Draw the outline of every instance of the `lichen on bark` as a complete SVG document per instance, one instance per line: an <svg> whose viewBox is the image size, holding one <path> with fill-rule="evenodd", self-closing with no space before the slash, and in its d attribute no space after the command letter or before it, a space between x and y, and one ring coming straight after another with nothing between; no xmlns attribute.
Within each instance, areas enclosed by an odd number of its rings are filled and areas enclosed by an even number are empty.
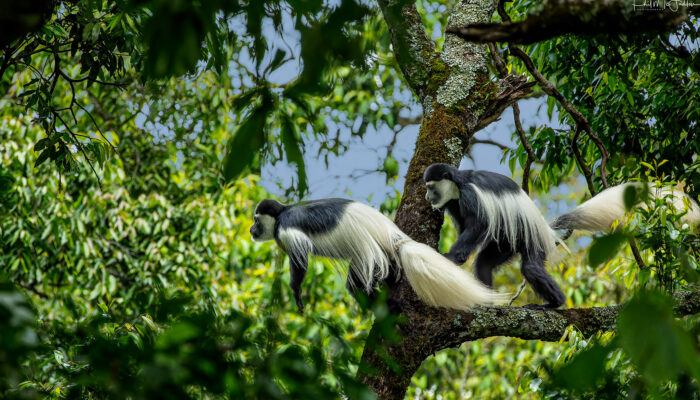
<svg viewBox="0 0 700 400"><path fill-rule="evenodd" d="M486 67L487 47L483 44L478 44L466 41L453 34L447 34L440 58L450 70L449 76L445 83L437 91L436 101L442 105L449 108L454 106L468 98L476 83L478 75L488 74ZM448 19L447 29L466 25L467 24L488 22L494 11L494 2L490 0L481 0L477 1L458 1Z"/></svg>

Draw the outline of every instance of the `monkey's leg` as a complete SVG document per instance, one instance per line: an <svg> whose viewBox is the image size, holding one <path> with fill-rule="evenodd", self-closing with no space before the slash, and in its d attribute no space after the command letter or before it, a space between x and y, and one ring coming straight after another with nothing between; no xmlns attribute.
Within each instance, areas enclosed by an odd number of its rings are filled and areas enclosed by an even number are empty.
<svg viewBox="0 0 700 400"><path fill-rule="evenodd" d="M480 281L490 287L492 287L493 281L493 272L496 268L509 260L514 254L507 244L503 244L499 245L497 241L490 241L478 254L475 261L475 275Z"/></svg>
<svg viewBox="0 0 700 400"><path fill-rule="evenodd" d="M357 296L364 296L368 298L370 302L374 301L376 291L373 284L369 293L365 291L365 289L361 279L351 264L349 268L348 273L346 284L347 289L356 299L360 298Z"/></svg>
<svg viewBox="0 0 700 400"><path fill-rule="evenodd" d="M371 291L368 293L364 288L361 280L350 264L346 286L347 289L360 303L362 298L366 298L369 302L370 305L376 301L377 297L377 292L376 287L378 283L376 280L372 282ZM401 270L392 262L390 273L385 282L383 282L389 289L397 285L402 276ZM389 297L386 303L391 313L396 314L400 314L403 309L402 303Z"/></svg>
<svg viewBox="0 0 700 400"><path fill-rule="evenodd" d="M545 269L544 257L542 254L532 255L526 253L522 253L522 265L521 270L524 277L537 294L547 302L543 305L529 304L524 307L536 309L555 309L562 305L565 301L566 297L554 280Z"/></svg>

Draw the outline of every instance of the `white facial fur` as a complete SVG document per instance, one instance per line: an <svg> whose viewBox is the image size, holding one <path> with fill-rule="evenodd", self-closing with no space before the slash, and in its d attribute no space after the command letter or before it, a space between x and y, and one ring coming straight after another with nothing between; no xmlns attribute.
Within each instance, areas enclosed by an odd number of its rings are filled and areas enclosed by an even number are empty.
<svg viewBox="0 0 700 400"><path fill-rule="evenodd" d="M274 234L275 218L269 215L265 215L255 214L255 218L256 220L255 224L259 224L260 228L262 228L262 232L257 236L252 236L252 240L259 242L269 241L274 239Z"/></svg>
<svg viewBox="0 0 700 400"><path fill-rule="evenodd" d="M427 191L426 198L431 204L433 208L439 209L445 206L446 203L454 199L459 199L459 189L455 183L448 179L443 179L439 181L431 181L426 183Z"/></svg>

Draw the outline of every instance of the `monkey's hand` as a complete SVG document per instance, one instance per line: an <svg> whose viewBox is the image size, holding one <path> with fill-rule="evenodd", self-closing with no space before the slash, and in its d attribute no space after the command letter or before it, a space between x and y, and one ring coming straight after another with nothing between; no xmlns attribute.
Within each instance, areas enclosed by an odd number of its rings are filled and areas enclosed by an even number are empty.
<svg viewBox="0 0 700 400"><path fill-rule="evenodd" d="M449 253L441 253L444 257L448 259L457 265L461 266L463 263L462 261L460 264L459 260L460 261L458 256L454 254L452 254L448 252Z"/></svg>
<svg viewBox="0 0 700 400"><path fill-rule="evenodd" d="M303 314L303 307L304 309L303 303L301 299L301 291L299 290L294 290L294 294L295 302L299 311L299 312Z"/></svg>

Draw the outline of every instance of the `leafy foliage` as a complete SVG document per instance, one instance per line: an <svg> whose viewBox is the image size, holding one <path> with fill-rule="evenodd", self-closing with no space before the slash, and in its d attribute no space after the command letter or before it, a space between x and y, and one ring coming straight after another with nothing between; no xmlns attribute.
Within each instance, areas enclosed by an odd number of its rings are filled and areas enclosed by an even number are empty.
<svg viewBox="0 0 700 400"><path fill-rule="evenodd" d="M387 126L395 135L383 161L376 166L390 181L399 173L393 146L403 126L417 122L405 117L413 102L395 61L387 28L376 6L357 1L205 1L29 1L0 15L2 21L35 21L30 25L12 24L0 38L0 268L6 276L0 286L0 396L67 398L159 397L234 398L372 398L354 378L372 317L392 338L393 321L379 304L371 315L351 300L327 260L314 259L310 265L305 314L299 316L290 299L284 258L270 245L250 243L247 233L253 204L266 196L255 174L263 165L294 164L298 176L286 196L301 197L309 190L303 156L309 143L319 143L319 159L347 150L350 137ZM551 263L550 270L566 291L568 307L608 305L627 301L617 332L586 339L571 329L559 344L496 338L437 353L423 363L408 392L410 398L698 398L698 319L675 320L668 294L698 280L698 237L678 220L682 214L660 198L638 207L620 231L596 239L590 250L575 247L573 254ZM698 80L697 19L668 36L561 37L525 48L539 69L584 114L611 154L605 170L611 183L636 179L669 188L680 184L696 199L700 182L697 129ZM578 167L571 152L576 124L549 99L548 111L572 129L532 126L527 134L540 164L533 183L546 200L581 200L579 189L564 195L550 190L575 178ZM441 49L450 1L416 3L437 50ZM588 168L596 170L601 156L585 134L577 141ZM516 266L503 268L495 285L513 288L522 280ZM649 268L637 268L624 242L631 237L637 241ZM523 144L505 153L514 171L528 159ZM507 8L516 20L537 5L521 0ZM443 228L441 250L446 250L456 237L449 221ZM382 203L382 212L394 213L401 198L398 194ZM517 304L536 301L527 290ZM518 62L509 65L513 73L525 72Z"/></svg>
<svg viewBox="0 0 700 400"><path fill-rule="evenodd" d="M307 303L311 305L303 317L297 313L285 284L289 278L285 267L278 264L269 244L251 244L246 232L252 221L250 213L255 202L265 196L254 175L219 194L192 193L173 184L168 196L144 188L137 198L118 186L124 176L120 160L113 159L109 171L120 171L102 192L94 183L83 191L70 187L91 175L88 171L67 183L66 191L59 191L57 176L47 175L46 166L31 168L36 156L29 145L40 134L37 128L21 128L16 117L2 118L3 174L11 184L3 187L4 206L0 218L2 248L13 250L0 255L0 264L11 280L32 295L31 302L6 283L0 293L0 316L3 320L2 365L13 373L3 374L2 389L29 396L110 398L197 397L220 394L232 397L261 398L337 398L341 392L356 398L371 398L371 394L354 379L360 348L353 344L361 340L370 320L352 303L329 263L319 260L310 264L310 275L315 276ZM197 169L197 163L183 164L185 170Z"/></svg>
<svg viewBox="0 0 700 400"><path fill-rule="evenodd" d="M697 326L694 320L679 324L672 316L672 301L660 292L672 293L688 283L697 281L698 238L691 228L679 220L684 211L674 209L667 197L658 194L669 188L681 188L697 200L700 177L696 157L699 150L696 125L698 69L698 22L693 16L675 32L663 34L582 37L567 35L525 47L540 72L584 115L611 155L604 170L610 184L636 180L651 183L655 198L647 202L647 191L625 193L625 203L632 211L613 233L602 235L593 241L587 258L591 267L618 265L614 258L631 238L638 242L647 266L625 270L623 277L627 289L639 290L621 313L615 338L583 345L570 363L558 366L545 383L544 397L607 398L648 398L697 396L697 335L688 335L687 328ZM556 110L560 121L569 126L569 130L556 130L543 126L530 128L528 137L537 157L543 160L542 166L534 182L539 189L546 191L568 179L575 168L584 171L575 161L572 144L576 139L587 168L593 171L597 190L603 190L600 170L601 154L590 138L576 133L580 129L570 115L562 110L553 97L547 101L549 116ZM520 0L507 10L511 16L519 19L532 10L532 2ZM516 160L522 165L528 155L521 143L517 148L506 153L514 170ZM514 62L513 71L524 72L524 67Z"/></svg>

